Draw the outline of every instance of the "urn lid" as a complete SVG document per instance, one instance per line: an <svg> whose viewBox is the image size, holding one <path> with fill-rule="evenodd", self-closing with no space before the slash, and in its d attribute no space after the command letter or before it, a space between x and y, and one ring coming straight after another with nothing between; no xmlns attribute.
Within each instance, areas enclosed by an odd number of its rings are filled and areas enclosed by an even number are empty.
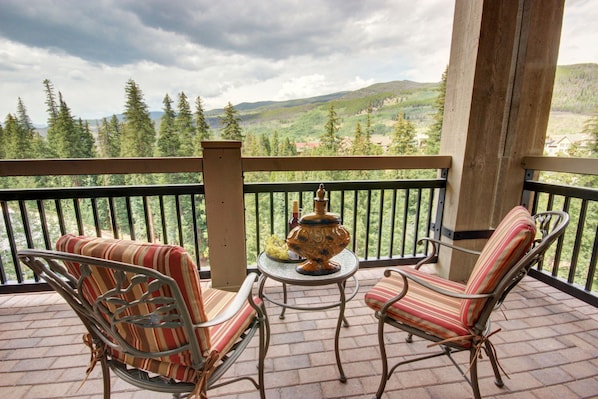
<svg viewBox="0 0 598 399"><path fill-rule="evenodd" d="M339 215L327 212L328 199L326 197L326 191L323 184L321 183L316 193L316 197L314 199L314 212L305 215L300 218L299 223L301 225L321 225L338 224L340 223L340 219Z"/></svg>

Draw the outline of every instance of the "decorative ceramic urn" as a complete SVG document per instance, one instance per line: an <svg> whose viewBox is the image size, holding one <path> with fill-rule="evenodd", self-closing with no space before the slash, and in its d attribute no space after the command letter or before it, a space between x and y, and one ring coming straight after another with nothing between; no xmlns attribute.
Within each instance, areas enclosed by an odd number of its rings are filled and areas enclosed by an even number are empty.
<svg viewBox="0 0 598 399"><path fill-rule="evenodd" d="M290 250L307 259L295 267L298 273L309 275L325 275L340 271L340 265L330 259L340 253L348 244L351 236L345 227L341 225L339 216L326 211L328 201L324 185L320 184L314 203L314 212L303 216L299 220L299 225L292 229L287 236L287 244Z"/></svg>

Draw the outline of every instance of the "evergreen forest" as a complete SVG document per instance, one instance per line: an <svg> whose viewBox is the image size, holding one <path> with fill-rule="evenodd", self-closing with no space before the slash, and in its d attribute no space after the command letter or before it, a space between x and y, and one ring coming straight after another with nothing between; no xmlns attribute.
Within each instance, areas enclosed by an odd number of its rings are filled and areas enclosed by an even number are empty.
<svg viewBox="0 0 598 399"><path fill-rule="evenodd" d="M205 110L201 96L190 97L184 92L164 95L160 112L148 109L141 87L132 79L126 82L124 89L126 99L122 114L107 116L99 120L85 120L72 114L67 102L68 93L63 94L47 79L41 83L48 115L47 126L43 128L34 127L20 98L16 99L16 111L7 113L0 127L0 159L159 157L202 156L201 141L229 139L242 141L242 153L247 156L366 155L413 155L438 153L444 109L446 71L437 83L423 83L400 81L376 84L356 91L336 93L318 97L279 102L227 104L221 109ZM598 157L598 64L558 66L548 136L584 134L589 138L581 144L574 144L564 156ZM138 176L132 175L59 177L55 176L15 177L0 178L0 189L171 184L198 183L198 175L179 174L175 175ZM256 173L245 177L247 181L293 181L399 179L431 177L429 171L378 171L370 173L337 171L320 173ZM550 182L597 188L597 176L583 175L546 174L544 178ZM158 216L172 225L182 223L171 210L182 205L173 203L168 212ZM598 209L592 204L586 228L594 232L598 221ZM207 237L192 238L196 228L189 222L183 229L186 241L203 240ZM582 256L588 258L592 255L591 241L582 248ZM207 257L208 249L205 243L201 245L202 257ZM7 247L1 244L0 256L5 259ZM7 234L0 229L0 242L5 242ZM133 205L133 211L142 212L142 204ZM205 232L205 214L198 229ZM287 214L286 208L276 211ZM106 206L101 212L110 213Z"/></svg>

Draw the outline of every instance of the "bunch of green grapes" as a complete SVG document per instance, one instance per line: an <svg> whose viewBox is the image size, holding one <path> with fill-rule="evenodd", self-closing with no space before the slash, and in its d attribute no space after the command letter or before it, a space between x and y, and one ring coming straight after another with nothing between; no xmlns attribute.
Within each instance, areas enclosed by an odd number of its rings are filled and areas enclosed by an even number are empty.
<svg viewBox="0 0 598 399"><path fill-rule="evenodd" d="M265 251L267 255L273 258L285 260L288 259L288 248L285 240L282 239L275 235L270 235L266 240L266 244Z"/></svg>

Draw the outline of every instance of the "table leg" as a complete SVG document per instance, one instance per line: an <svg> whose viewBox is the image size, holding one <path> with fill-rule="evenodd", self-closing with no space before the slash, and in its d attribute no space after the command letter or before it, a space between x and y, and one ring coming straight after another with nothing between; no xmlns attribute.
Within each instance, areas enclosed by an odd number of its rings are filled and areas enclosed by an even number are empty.
<svg viewBox="0 0 598 399"><path fill-rule="evenodd" d="M343 296L345 295L346 284L346 280L341 283L342 285L342 287L340 289ZM349 327L350 325L348 321L344 315L344 309L343 311L343 323L344 327ZM346 303L346 300L345 301Z"/></svg>
<svg viewBox="0 0 598 399"><path fill-rule="evenodd" d="M335 352L336 360L340 375L339 380L344 383L348 380L347 379L343 370L340 357L339 344L339 340L341 327L343 323L348 324L344 315L345 306L346 302L345 293L345 283L338 283L339 293L340 293L339 308L339 315L335 335Z"/></svg>
<svg viewBox="0 0 598 399"><path fill-rule="evenodd" d="M286 305L287 303L287 287L286 283L282 283L283 291L283 303ZM278 318L282 320L286 318L285 317L286 306L285 306L283 306L281 312Z"/></svg>
<svg viewBox="0 0 598 399"><path fill-rule="evenodd" d="M265 346L264 344L265 349L264 358L268 350L270 338L270 326L268 320L267 311L264 300L265 301L263 293L264 288L267 277L263 274L259 276L258 287L258 296L262 301L262 308L264 315L266 321L267 333L265 337Z"/></svg>

